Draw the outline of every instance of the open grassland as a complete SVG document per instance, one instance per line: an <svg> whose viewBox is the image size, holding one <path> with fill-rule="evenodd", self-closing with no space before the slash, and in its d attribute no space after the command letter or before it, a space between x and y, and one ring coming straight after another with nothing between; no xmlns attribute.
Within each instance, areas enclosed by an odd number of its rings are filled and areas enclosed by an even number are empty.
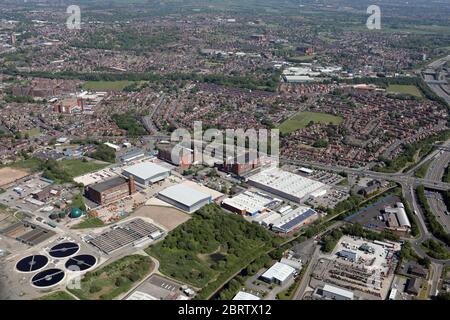
<svg viewBox="0 0 450 320"><path fill-rule="evenodd" d="M126 80L122 80L120 81L89 81L83 84L83 89L93 91L121 91L128 86L132 85L135 82Z"/></svg>
<svg viewBox="0 0 450 320"><path fill-rule="evenodd" d="M57 291L41 297L35 300L76 300L73 296L68 293L64 291Z"/></svg>
<svg viewBox="0 0 450 320"><path fill-rule="evenodd" d="M340 117L329 114L324 113L308 112L299 112L291 118L283 122L279 127L281 133L286 134L291 133L299 129L305 128L310 122L328 124L328 123L337 124L341 124L344 120Z"/></svg>
<svg viewBox="0 0 450 320"><path fill-rule="evenodd" d="M416 86L412 85L389 85L389 87L387 89L388 92L391 93L406 94L411 95L417 97L422 97L422 95L420 91Z"/></svg>
<svg viewBox="0 0 450 320"><path fill-rule="evenodd" d="M71 160L64 160L60 162L63 169L73 177L75 177L83 175L92 172L100 170L106 167L109 164L105 164L96 162L87 162L77 159L73 159Z"/></svg>

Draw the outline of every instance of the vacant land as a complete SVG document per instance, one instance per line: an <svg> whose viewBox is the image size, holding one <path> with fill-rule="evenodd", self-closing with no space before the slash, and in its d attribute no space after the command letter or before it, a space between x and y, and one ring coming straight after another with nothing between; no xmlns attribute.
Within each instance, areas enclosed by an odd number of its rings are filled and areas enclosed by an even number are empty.
<svg viewBox="0 0 450 320"><path fill-rule="evenodd" d="M164 240L150 247L146 251L157 258L160 262L160 271L166 275L200 288L206 291L202 295L206 296L220 286L232 275L248 265L253 260L276 245L279 239L272 236L262 227L247 222L241 217L225 213L218 205L209 205L196 212L191 219L168 234Z"/></svg>
<svg viewBox="0 0 450 320"><path fill-rule="evenodd" d="M389 87L387 89L388 92L391 93L407 94L410 95L417 97L422 97L422 95L420 91L416 86L412 85L389 85Z"/></svg>
<svg viewBox="0 0 450 320"><path fill-rule="evenodd" d="M17 161L7 166L16 169L23 169L28 171L29 172L35 172L41 169L42 161L36 158L29 158L31 159Z"/></svg>
<svg viewBox="0 0 450 320"><path fill-rule="evenodd" d="M73 296L68 293L64 291L57 291L41 297L36 300L76 300Z"/></svg>
<svg viewBox="0 0 450 320"><path fill-rule="evenodd" d="M125 80L121 81L90 81L86 82L83 86L83 89L87 90L98 91L121 91L128 86L132 85L134 82L132 81Z"/></svg>
<svg viewBox="0 0 450 320"><path fill-rule="evenodd" d="M62 167L70 176L75 177L83 175L92 172L100 170L109 165L96 162L86 162L78 159L74 159L72 160L64 160L60 162Z"/></svg>
<svg viewBox="0 0 450 320"><path fill-rule="evenodd" d="M168 207L152 206L144 206L134 212L131 216L135 216L146 217L152 219L156 224L160 225L166 229L166 230L170 231L189 220L191 216L176 209Z"/></svg>
<svg viewBox="0 0 450 320"><path fill-rule="evenodd" d="M292 62L297 63L311 62L313 60L313 56L305 55L303 56L296 56L290 57L289 56L288 61Z"/></svg>
<svg viewBox="0 0 450 320"><path fill-rule="evenodd" d="M291 118L282 123L279 127L281 133L287 134L295 131L299 129L304 128L311 122L318 123L329 124L327 123L337 124L341 124L344 120L340 117L329 114L324 113L308 112L299 112Z"/></svg>
<svg viewBox="0 0 450 320"><path fill-rule="evenodd" d="M131 289L133 285L144 278L153 269L154 265L150 257L139 255L130 255L109 264L97 270L86 273L81 281L81 289L69 289L69 291L81 299L86 300L110 300Z"/></svg>
<svg viewBox="0 0 450 320"><path fill-rule="evenodd" d="M84 229L95 228L104 227L105 225L102 220L98 218L86 217L83 221L73 226L72 225L72 229Z"/></svg>
<svg viewBox="0 0 450 320"><path fill-rule="evenodd" d="M33 137L40 135L40 129L38 128L32 128L34 129L27 130L21 133L24 135L27 135L32 138Z"/></svg>
<svg viewBox="0 0 450 320"><path fill-rule="evenodd" d="M5 168L0 168L0 186L8 185L9 184L28 175L27 171L22 169L18 169L7 167L3 167Z"/></svg>
<svg viewBox="0 0 450 320"><path fill-rule="evenodd" d="M97 91L121 91L126 87L132 84L134 82L126 80L122 80L124 81L90 81L86 82L83 86L83 89Z"/></svg>

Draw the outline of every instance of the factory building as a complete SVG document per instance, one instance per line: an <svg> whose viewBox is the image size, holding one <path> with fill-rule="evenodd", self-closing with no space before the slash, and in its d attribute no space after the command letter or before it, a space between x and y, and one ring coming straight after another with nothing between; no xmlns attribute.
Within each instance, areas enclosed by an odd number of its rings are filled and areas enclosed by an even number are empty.
<svg viewBox="0 0 450 320"><path fill-rule="evenodd" d="M123 163L125 163L133 161L144 158L145 157L145 153L143 150L137 149L126 153L120 156L120 161Z"/></svg>
<svg viewBox="0 0 450 320"><path fill-rule="evenodd" d="M294 210L289 211L285 213L277 220L273 221L272 230L276 232L285 233L289 233L300 228L305 225L309 224L318 218L317 212L310 208L302 206Z"/></svg>
<svg viewBox="0 0 450 320"><path fill-rule="evenodd" d="M157 197L161 200L174 206L188 213L192 213L204 206L212 202L212 196L182 184L178 184L167 188L162 191L158 193Z"/></svg>
<svg viewBox="0 0 450 320"><path fill-rule="evenodd" d="M261 166L259 158L252 159L250 153L245 152L240 155L236 157L230 157L223 163L218 165L218 169L225 172L233 174L238 176L242 176L248 173L257 168Z"/></svg>
<svg viewBox="0 0 450 320"><path fill-rule="evenodd" d="M337 287L326 284L325 285L322 290L322 296L325 298L336 300L353 300L354 296L353 292Z"/></svg>
<svg viewBox="0 0 450 320"><path fill-rule="evenodd" d="M271 206L281 201L263 193L257 192L246 191L236 196L231 198L227 198L222 201L222 207L230 211L243 215L247 215L254 216L258 214L267 210Z"/></svg>
<svg viewBox="0 0 450 320"><path fill-rule="evenodd" d="M325 186L323 183L303 177L299 175L276 168L272 168L261 172L248 178L248 183L253 186L273 194L297 203L299 203L308 196L313 196L317 194L323 195L325 191Z"/></svg>
<svg viewBox="0 0 450 320"><path fill-rule="evenodd" d="M133 177L128 180L122 177L116 177L106 181L94 184L87 187L85 193L86 197L90 200L100 205L104 205L109 204L129 195L135 193L135 185Z"/></svg>
<svg viewBox="0 0 450 320"><path fill-rule="evenodd" d="M192 165L193 159L193 155L194 151L190 148L184 147L177 145L172 144L168 145L158 145L158 158L162 160L178 166L182 169L188 169Z"/></svg>
<svg viewBox="0 0 450 320"><path fill-rule="evenodd" d="M388 228L397 231L401 231L406 232L411 229L411 225L406 213L403 203L398 202L394 208L389 206L384 209L384 218L387 224Z"/></svg>
<svg viewBox="0 0 450 320"><path fill-rule="evenodd" d="M287 283L290 279L292 279L295 272L295 269L292 267L283 263L277 262L274 265L261 275L261 279L266 282L271 284L272 283L278 284L279 285L283 285Z"/></svg>
<svg viewBox="0 0 450 320"><path fill-rule="evenodd" d="M353 251L349 250L342 250L338 252L337 255L342 258L347 259L352 262L356 262L357 260L357 253Z"/></svg>
<svg viewBox="0 0 450 320"><path fill-rule="evenodd" d="M166 168L151 162L144 162L125 168L122 174L127 177L133 177L137 183L143 186L148 186L152 184L163 180L170 176L170 170Z"/></svg>

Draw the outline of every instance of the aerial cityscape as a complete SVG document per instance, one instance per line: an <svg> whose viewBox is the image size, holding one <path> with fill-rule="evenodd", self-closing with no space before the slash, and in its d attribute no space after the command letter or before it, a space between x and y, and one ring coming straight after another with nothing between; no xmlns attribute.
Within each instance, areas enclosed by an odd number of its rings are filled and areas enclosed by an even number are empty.
<svg viewBox="0 0 450 320"><path fill-rule="evenodd" d="M183 300L179 314L201 314L203 309L189 310L189 300L252 301L307 300L450 300L450 1L444 0L246 0L1 0L0 5L0 300ZM212 316L213 310L205 309L204 316ZM245 315L252 310L238 309Z"/></svg>

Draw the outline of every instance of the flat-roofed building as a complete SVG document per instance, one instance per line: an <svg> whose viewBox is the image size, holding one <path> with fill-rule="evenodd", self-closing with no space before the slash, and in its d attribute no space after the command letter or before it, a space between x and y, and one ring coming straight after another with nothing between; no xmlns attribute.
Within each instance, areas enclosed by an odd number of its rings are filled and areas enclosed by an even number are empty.
<svg viewBox="0 0 450 320"><path fill-rule="evenodd" d="M128 152L120 156L120 161L124 163L141 159L145 157L145 153L143 150L137 149Z"/></svg>
<svg viewBox="0 0 450 320"><path fill-rule="evenodd" d="M325 284L322 290L322 296L329 299L338 300L353 300L354 296L353 292L337 287L326 284Z"/></svg>
<svg viewBox="0 0 450 320"><path fill-rule="evenodd" d="M148 186L152 184L163 180L170 176L170 170L162 166L156 164L152 162L142 162L126 168L124 169L123 174L124 176L129 177L133 176L136 182L137 183L143 186Z"/></svg>
<svg viewBox="0 0 450 320"><path fill-rule="evenodd" d="M260 192L246 191L236 196L231 198L227 198L222 201L222 207L233 212L243 215L249 215L253 216L259 213L266 211L269 206L276 203L281 201Z"/></svg>
<svg viewBox="0 0 450 320"><path fill-rule="evenodd" d="M349 260L350 261L355 262L357 259L357 252L356 252L349 250L342 250L337 253L338 256Z"/></svg>
<svg viewBox="0 0 450 320"><path fill-rule="evenodd" d="M306 197L320 190L324 190L325 186L323 183L289 172L276 168L272 168L261 172L248 178L248 183L251 185L263 190L294 202L299 203Z"/></svg>
<svg viewBox="0 0 450 320"><path fill-rule="evenodd" d="M243 291L239 291L236 295L232 300L261 300L261 298L257 296Z"/></svg>
<svg viewBox="0 0 450 320"><path fill-rule="evenodd" d="M287 283L290 279L292 279L295 272L295 269L292 267L283 263L277 262L274 265L261 275L261 279L269 283L275 283L279 285L283 285Z"/></svg>
<svg viewBox="0 0 450 320"><path fill-rule="evenodd" d="M193 157L194 151L190 148L178 145L171 144L167 145L161 144L157 146L158 150L158 158L165 161L180 167L182 169L186 169L190 167L193 163Z"/></svg>
<svg viewBox="0 0 450 320"><path fill-rule="evenodd" d="M118 176L117 177L98 183L91 185L86 188L85 194L88 199L100 205L103 205L111 203L129 195L133 194L135 191L134 179L132 178L128 180L122 177Z"/></svg>
<svg viewBox="0 0 450 320"><path fill-rule="evenodd" d="M284 233L289 233L294 231L300 228L305 225L309 224L314 221L318 218L318 213L314 210L309 207L305 206L301 206L293 210L288 211L280 215L278 219L272 222L272 230L277 232Z"/></svg>
<svg viewBox="0 0 450 320"><path fill-rule="evenodd" d="M192 213L204 206L212 202L212 196L208 194L199 191L195 189L182 184L178 184L167 188L162 191L158 193L157 197L161 200L174 206L188 213Z"/></svg>

